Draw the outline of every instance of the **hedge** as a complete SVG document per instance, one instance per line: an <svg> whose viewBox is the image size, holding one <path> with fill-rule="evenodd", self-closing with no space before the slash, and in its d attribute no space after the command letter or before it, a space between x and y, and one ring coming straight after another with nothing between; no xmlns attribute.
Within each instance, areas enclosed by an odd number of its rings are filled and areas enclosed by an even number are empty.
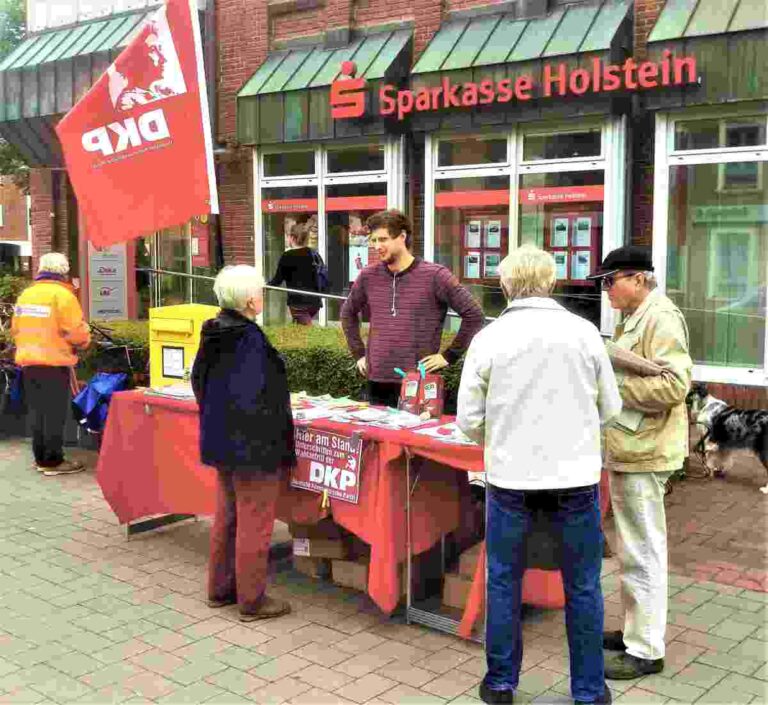
<svg viewBox="0 0 768 705"><path fill-rule="evenodd" d="M266 335L283 356L286 362L289 386L292 391L305 391L310 394L330 394L334 396L349 396L360 398L365 382L355 369L355 362L349 352L342 332L338 327L301 326L291 325L266 327ZM116 343L140 350L132 354L135 370L145 370L148 362L148 321L110 321L96 324L106 328ZM443 371L449 403L448 408L454 407L461 371L461 361ZM93 345L83 357L78 374L86 380L99 366L100 350ZM448 333L444 338L444 344L448 344L454 335Z"/></svg>

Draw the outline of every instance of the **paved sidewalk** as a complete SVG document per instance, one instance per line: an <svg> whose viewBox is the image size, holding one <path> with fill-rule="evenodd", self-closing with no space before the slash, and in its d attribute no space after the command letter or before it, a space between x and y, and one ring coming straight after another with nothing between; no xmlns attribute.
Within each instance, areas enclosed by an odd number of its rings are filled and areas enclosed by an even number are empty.
<svg viewBox="0 0 768 705"><path fill-rule="evenodd" d="M277 620L241 625L233 608L211 611L203 602L208 527L204 521L186 523L127 540L102 497L92 471L80 475L45 478L34 471L26 442L0 440L0 702L110 703L114 702L207 703L455 703L477 704L477 687L485 668L481 646L381 617L361 595L286 572L276 574L273 592L292 601L293 613ZM690 703L743 704L768 702L767 593L675 574L671 582L671 606L667 665L664 674L612 685L617 703ZM516 702L569 703L568 662L562 611L532 611L526 616L524 669ZM620 611L615 560L607 560L604 571L608 627L616 628ZM751 517L744 511L744 528L719 526L716 533L765 528L763 513ZM673 493L674 502L683 497L681 485Z"/></svg>

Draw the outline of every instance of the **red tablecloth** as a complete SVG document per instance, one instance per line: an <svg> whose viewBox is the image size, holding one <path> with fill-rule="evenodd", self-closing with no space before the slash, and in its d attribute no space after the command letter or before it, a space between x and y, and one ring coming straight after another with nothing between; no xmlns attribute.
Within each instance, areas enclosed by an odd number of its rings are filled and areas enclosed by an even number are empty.
<svg viewBox="0 0 768 705"><path fill-rule="evenodd" d="M390 613L401 598L398 565L406 559L406 480L404 450L406 445L429 454L430 459L416 459L419 480L412 497L412 544L414 553L421 553L435 544L442 534L455 530L460 524L460 499L467 484L466 473L448 471L445 466L468 470L482 470L482 456L478 448L457 448L411 433L316 421L311 424L313 428L346 433L362 430L365 441L358 505L331 500L332 513L335 521L358 536L371 546L368 593L382 610ZM196 403L148 395L140 391L120 392L113 396L97 467L97 478L106 499L122 523L159 513L213 514L215 510L215 471L199 462L198 419ZM320 495L288 487L287 483L278 502L277 516L286 522L313 523L320 518Z"/></svg>
<svg viewBox="0 0 768 705"><path fill-rule="evenodd" d="M406 559L406 478L404 454L405 447L418 457L413 466L419 477L411 502L412 547L415 555L432 547L443 534L456 530L461 522L460 502L467 483L465 472L453 472L449 469L482 472L483 466L482 450L477 447L452 446L410 431L397 432L319 420L311 423L313 428L344 433L362 430L365 441L358 505L331 500L333 519L371 546L368 593L383 611L392 612L399 601L401 589L397 566ZM122 523L161 513L213 514L215 510L215 471L199 462L199 429L196 403L146 395L142 391L120 392L113 395L97 467L97 478L106 499ZM528 570L524 582L524 602L547 607L561 607L565 600L559 571ZM319 495L285 486L278 501L278 517L284 521L314 523L320 518ZM482 610L484 591L484 555L479 563L465 613L462 632L467 633ZM607 510L608 492L602 482L601 510Z"/></svg>

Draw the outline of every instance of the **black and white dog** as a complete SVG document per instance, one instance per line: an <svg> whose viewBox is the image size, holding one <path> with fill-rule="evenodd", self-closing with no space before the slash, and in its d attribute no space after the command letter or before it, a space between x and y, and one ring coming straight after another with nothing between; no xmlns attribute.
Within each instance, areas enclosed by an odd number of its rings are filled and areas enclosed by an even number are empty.
<svg viewBox="0 0 768 705"><path fill-rule="evenodd" d="M703 428L704 432L698 446L703 456L705 468L716 475L723 475L732 465L734 451L745 450L754 454L768 471L768 411L758 410L743 410L735 408L711 395L704 383L694 383L686 400L689 407L692 421ZM759 488L764 494L768 494L768 485Z"/></svg>

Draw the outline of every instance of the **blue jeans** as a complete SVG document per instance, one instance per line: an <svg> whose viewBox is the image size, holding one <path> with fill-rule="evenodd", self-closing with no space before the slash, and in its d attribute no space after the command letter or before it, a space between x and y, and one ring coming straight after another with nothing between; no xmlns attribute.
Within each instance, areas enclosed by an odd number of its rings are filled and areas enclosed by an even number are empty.
<svg viewBox="0 0 768 705"><path fill-rule="evenodd" d="M558 543L560 564L566 599L565 615L570 656L571 688L573 699L591 703L603 694L605 685L602 641L604 614L600 580L603 542L600 521L598 485L557 490L537 491L509 490L489 485L487 491L487 524L486 535L488 560L486 650L488 669L485 682L488 687L499 690L515 690L518 684L523 652L521 610L522 580L525 569L525 544L536 512L543 512Z"/></svg>

